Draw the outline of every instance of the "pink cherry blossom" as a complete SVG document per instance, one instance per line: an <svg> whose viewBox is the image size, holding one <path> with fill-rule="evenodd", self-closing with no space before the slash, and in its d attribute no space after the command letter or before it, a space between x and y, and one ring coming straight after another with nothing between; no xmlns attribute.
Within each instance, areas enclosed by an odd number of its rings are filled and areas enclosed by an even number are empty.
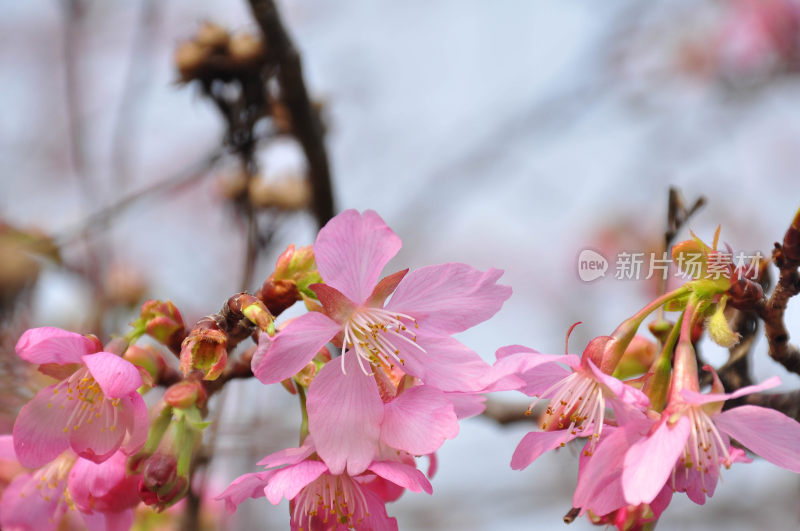
<svg viewBox="0 0 800 531"><path fill-rule="evenodd" d="M142 384L141 374L133 364L110 352L96 352L98 343L81 335L55 328L35 328L25 332L17 343L17 354L23 359L43 366L50 375L60 374L64 380L39 391L35 397L22 408L15 422L13 433L15 450L21 464L29 468L37 468L54 459L66 449L71 448L80 456L96 462L102 462L122 447L128 454L136 451L144 444L148 429L148 415L146 405L137 390Z"/></svg>
<svg viewBox="0 0 800 531"><path fill-rule="evenodd" d="M540 419L541 431L532 431L523 438L514 453L511 465L515 470L523 469L545 452L557 448L578 437L591 437L590 446L594 447L602 433L605 422L606 403L609 398L617 397L620 401L643 408L650 404L647 397L640 391L599 370L591 358L598 346L607 342L608 338L603 337L594 339L587 347L582 357L574 355L555 355L539 353L527 347L516 345L504 347L498 350L496 363L493 368L493 377L500 387L515 388L530 396L538 397L530 409L540 400L549 398L549 406ZM515 381L507 378L515 375L519 378Z"/></svg>
<svg viewBox="0 0 800 531"><path fill-rule="evenodd" d="M139 502L136 487L139 477L127 475L126 466L127 457L119 451L109 459L99 464L79 457L71 450L66 450L54 460L33 472L20 474L6 487L0 500L0 523L3 529L26 530L56 530L65 516L75 515L92 531L127 531L133 522L132 510ZM13 454L13 442L10 436L0 436L0 447L4 450L0 457L7 458L9 453Z"/></svg>
<svg viewBox="0 0 800 531"><path fill-rule="evenodd" d="M442 391L427 385L418 385L398 390L381 370L370 376L359 371L356 356L347 356L344 360L345 374L337 360L327 363L313 381L309 389L307 405L310 432L316 444L316 450L334 475L345 471L352 475L362 473L384 448L390 448L416 455L426 455L435 452L446 439L454 438L458 432L458 419L451 399Z"/></svg>
<svg viewBox="0 0 800 531"><path fill-rule="evenodd" d="M268 469L262 472L247 474L236 479L217 499L223 499L231 513L245 499L265 496L273 504L277 504L284 498L290 501L292 530L344 530L348 529L381 530L394 530L398 529L396 520L388 516L385 509L385 500L381 494L387 492L384 481L414 492L424 491L431 494L432 489L425 475L408 463L392 460L372 461L362 474L333 474L330 469L313 455L315 450L309 436L303 446L280 451L266 457L258 463ZM371 485L377 481L376 489Z"/></svg>
<svg viewBox="0 0 800 531"><path fill-rule="evenodd" d="M704 504L706 496L713 496L721 465L729 467L733 462L745 460L744 454L730 445L731 437L756 454L783 468L800 473L800 458L796 450L796 443L800 438L800 423L775 410L751 405L739 406L722 412L722 406L725 401L776 386L780 379L774 377L758 385L744 387L730 394L722 393L721 384L715 375L715 392L704 394L688 389L681 389L678 394L674 394L661 416L625 453L622 483L625 499L631 504L650 503L669 481L674 490L685 492L695 503Z"/></svg>
<svg viewBox="0 0 800 531"><path fill-rule="evenodd" d="M358 370L366 374L377 368L388 371L394 366L444 391L474 391L484 387L488 366L478 355L450 336L474 326L495 314L511 293L511 289L496 283L503 272L495 269L482 272L464 264L454 263L425 267L409 273L405 270L379 280L382 269L401 247L401 241L375 212L348 210L332 219L320 232L313 247L320 275L326 284L311 285L322 304L324 312L310 312L291 322L269 341L265 341L254 358L253 372L263 383L276 383L299 372L321 348L335 338L342 350L342 369L346 370L346 357L356 357Z"/></svg>

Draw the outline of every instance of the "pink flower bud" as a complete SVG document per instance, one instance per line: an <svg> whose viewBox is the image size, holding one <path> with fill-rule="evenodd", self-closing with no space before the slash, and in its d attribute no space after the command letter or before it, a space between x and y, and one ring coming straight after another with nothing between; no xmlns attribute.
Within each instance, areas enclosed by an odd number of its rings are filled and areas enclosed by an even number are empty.
<svg viewBox="0 0 800 531"><path fill-rule="evenodd" d="M214 329L202 329L195 328L183 342L181 347L180 360L181 369L186 376L193 370L199 370L203 372L205 380L215 380L225 368L227 363L227 337L224 332Z"/></svg>
<svg viewBox="0 0 800 531"><path fill-rule="evenodd" d="M186 380L173 385L166 390L164 397L166 403L175 408L185 409L193 405L201 407L204 405L207 399L207 392L201 383L196 381Z"/></svg>

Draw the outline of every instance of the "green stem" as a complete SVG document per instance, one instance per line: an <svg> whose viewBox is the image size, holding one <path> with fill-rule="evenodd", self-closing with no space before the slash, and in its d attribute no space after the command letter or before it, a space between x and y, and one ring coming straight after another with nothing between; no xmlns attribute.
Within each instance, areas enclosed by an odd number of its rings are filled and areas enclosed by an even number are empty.
<svg viewBox="0 0 800 531"><path fill-rule="evenodd" d="M619 325L611 335L612 339L611 345L608 351L604 352L600 367L603 372L607 374L612 374L616 368L626 349L644 320L648 316L654 311L670 301L686 295L691 291L689 287L684 285L668 293L661 295L649 303L638 312Z"/></svg>
<svg viewBox="0 0 800 531"><path fill-rule="evenodd" d="M308 416L306 404L306 394L305 389L301 384L296 386L298 391L298 395L300 402L302 417L300 432L300 445L302 445L305 439L309 433L308 420Z"/></svg>
<svg viewBox="0 0 800 531"><path fill-rule="evenodd" d="M664 344L661 352L651 366L645 378L645 383L643 391L650 399L652 408L659 412L665 407L670 382L670 378L672 366L672 357L674 349L681 331L684 314L682 312L673 326Z"/></svg>

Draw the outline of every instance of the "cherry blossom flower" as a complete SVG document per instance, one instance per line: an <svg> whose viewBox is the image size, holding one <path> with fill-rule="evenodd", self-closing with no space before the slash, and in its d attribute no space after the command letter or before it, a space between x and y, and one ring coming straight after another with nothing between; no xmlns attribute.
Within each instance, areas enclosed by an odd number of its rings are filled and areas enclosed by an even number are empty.
<svg viewBox="0 0 800 531"><path fill-rule="evenodd" d="M493 368L494 378L499 382L508 375L516 375L521 379L520 383L511 386L530 396L538 397L528 410L533 408L539 400L549 399L549 406L540 419L540 430L527 433L514 452L511 465L513 469L522 470L545 452L557 448L578 437L590 437L590 447L593 448L602 433L605 422L607 400L614 397L643 409L649 404L647 397L640 391L599 370L592 360L598 356L596 351L604 349L612 339L608 336L602 336L589 343L582 356L542 354L524 346L514 345L501 348L497 353L498 360Z"/></svg>
<svg viewBox="0 0 800 531"><path fill-rule="evenodd" d="M53 460L65 450L70 447L80 456L96 462L101 462L113 455L121 446L126 453L132 453L144 444L148 429L148 415L146 405L137 390L142 384L141 373L133 364L110 352L99 352L99 343L84 336L55 328L44 327L27 330L21 337L16 346L17 354L23 359L40 365L42 371L61 378L60 382L40 390L34 398L22 408L14 424L13 433L15 450L21 464L29 468L37 468Z"/></svg>
<svg viewBox="0 0 800 531"><path fill-rule="evenodd" d="M18 474L3 492L0 502L0 523L3 529L26 530L56 530L65 516L72 515L80 518L91 531L127 531L133 522L132 510L140 501L137 494L138 477L127 475L126 464L127 456L121 452L117 452L104 462L99 464L79 457L71 450L66 450L54 460L33 472ZM0 436L0 459L14 459L13 442L10 436Z"/></svg>
<svg viewBox="0 0 800 531"><path fill-rule="evenodd" d="M451 397L430 385L415 385L398 389L381 370L371 376L360 372L356 356L348 356L343 360L346 374L335 360L326 364L310 385L307 403L309 429L316 444L316 450L333 474L340 474L346 469L351 476L363 472L384 447L403 451L413 455L425 455L436 452L446 439L454 438L458 432L458 419Z"/></svg>
<svg viewBox="0 0 800 531"><path fill-rule="evenodd" d="M356 357L360 372L367 374L376 368L388 371L397 366L407 373L444 391L473 391L483 388L489 367L478 355L450 336L474 326L495 314L511 293L511 288L496 284L503 271L492 269L482 272L464 264L453 263L424 267L409 273L407 269L379 280L382 269L401 247L401 241L375 212L348 210L332 219L320 232L313 247L320 275L326 284L311 284L322 305L322 311L308 313L292 321L273 338L264 340L253 359L253 372L264 384L275 383L295 375L329 341L334 340L342 349L342 369L346 370L346 358Z"/></svg>
<svg viewBox="0 0 800 531"><path fill-rule="evenodd" d="M800 438L800 423L773 409L750 405L741 406L721 411L725 401L773 387L779 384L779 379L774 377L758 385L744 387L732 393L724 394L721 384L715 374L715 384L711 394L701 394L695 389L677 387L659 420L630 445L625 454L622 482L625 498L631 504L650 503L668 481L674 490L686 493L695 503L704 504L706 496L713 496L721 466L729 467L733 462L746 460L743 453L729 444L731 437L756 454L785 469L800 473L800 458L796 450L796 443Z"/></svg>
<svg viewBox="0 0 800 531"><path fill-rule="evenodd" d="M243 475L235 480L217 499L224 499L228 510L232 513L244 499L266 496L271 503L277 504L284 498L290 500L291 530L344 530L348 529L381 530L397 530L397 521L387 515L384 504L387 500L381 494L387 492L384 481L414 492L433 492L427 477L409 463L395 460L372 461L362 474L334 474L325 464L314 456L315 448L309 436L303 446L280 451L266 457L257 464L267 467L266 471Z"/></svg>

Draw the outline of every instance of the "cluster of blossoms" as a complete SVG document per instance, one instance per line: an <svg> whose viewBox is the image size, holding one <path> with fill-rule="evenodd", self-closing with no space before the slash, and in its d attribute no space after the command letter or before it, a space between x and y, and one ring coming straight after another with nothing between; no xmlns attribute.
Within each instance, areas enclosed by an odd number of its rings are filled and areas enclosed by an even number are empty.
<svg viewBox="0 0 800 531"><path fill-rule="evenodd" d="M217 496L232 513L245 499L265 497L273 504L289 500L291 530L398 529L398 522L387 514L386 505L407 491L431 493L439 447L458 434L460 420L483 412L486 392L516 389L529 396L550 401L539 419L540 429L526 434L511 458L512 469L524 469L545 452L584 438L570 519L585 513L593 523L631 530L652 528L677 491L701 505L714 493L721 467L750 460L737 444L786 469L800 473L800 424L775 410L749 405L726 408L725 402L778 385L777 377L727 393L712 368L710 393L702 393L694 344L704 330L719 344L730 348L739 339L728 324L724 309L761 299L763 293L750 272L737 270L727 253L717 249L719 231L711 247L696 238L673 246L676 264L686 255L700 256L701 267L683 271L691 278L682 286L659 297L607 335L591 340L580 356L543 354L517 344L499 349L493 366L452 336L494 316L512 291L497 283L502 271L452 263L380 275L402 244L376 213L349 210L332 219L319 233L313 247L287 249L258 293L231 296L220 313L200 319L188 333L178 310L171 302L147 301L128 335L103 345L97 338L49 327L27 330L16 344L17 355L54 380L21 409L11 435L0 436L0 459L25 468L5 487L0 500L0 526L10 530L57 529L66 518L92 529L129 530L135 506L143 503L160 512L182 499L191 488L192 466L206 426L209 396L232 378L252 375L265 385L280 384L299 398L302 416L298 446L274 452L255 464L262 469L237 478ZM662 318L651 327L660 345L636 335L646 318L658 310L679 312L674 324ZM170 368L156 347L135 344L145 333L180 357L182 375ZM276 324L276 316L299 300L309 311L296 318ZM149 410L142 396L157 385L167 388ZM800 221L796 221L792 241L800 264ZM236 355L236 344L249 337L257 344ZM707 273L711 265L724 273L711 278ZM427 471L419 470L420 458L428 458Z"/></svg>
<svg viewBox="0 0 800 531"><path fill-rule="evenodd" d="M264 471L241 476L218 496L232 512L247 497L264 497L276 504L285 497L291 504L291 529L397 529L397 522L386 514L385 503L396 499L406 490L431 493L437 450L459 432L459 420L484 411L484 393L494 385L492 366L452 336L495 315L512 290L497 284L501 270L479 271L465 264L451 263L381 276L384 267L400 249L401 241L375 212L347 211L334 218L320 231L313 248L288 248L256 297L245 293L231 297L221 313L201 319L188 333L179 312L171 302L147 301L128 335L103 346L96 338L54 328L29 329L17 343L16 354L59 382L42 389L18 414L12 436L3 436L0 458L15 461L32 472L19 474L4 491L0 503L2 529L56 529L64 519L81 521L90 528L130 529L133 508L142 502L161 512L181 499L190 489L192 460L202 437L209 394L220 388L208 385L243 369L265 384L279 383L301 399L300 446L273 453L257 463ZM146 334L179 355L182 377L166 363L157 348L138 346L135 341ZM298 318L276 325L275 316L300 299L309 311ZM167 387L163 397L148 411L142 396L156 385ZM258 344L236 358L228 359L236 344L249 336ZM427 474L418 469L419 457L428 457Z"/></svg>
<svg viewBox="0 0 800 531"><path fill-rule="evenodd" d="M525 394L550 403L539 419L540 431L529 432L519 444L511 460L512 468L522 470L547 451L556 449L577 438L586 439L580 458L578 481L567 521L584 512L597 525L613 525L622 530L650 529L670 502L674 492L682 492L699 505L714 493L722 466L749 461L744 451L732 444L730 439L778 466L800 473L800 459L796 444L800 437L800 423L775 410L751 405L724 408L724 402L779 385L778 377L727 394L712 367L713 384L709 393L701 393L694 343L704 326L716 343L730 348L738 339L723 314L727 302L738 303L762 288L736 271L731 263L722 277L712 280L705 278L705 266L716 260L718 231L712 248L695 238L673 246L676 260L683 253L701 254L703 266L696 276L681 287L656 299L621 325L610 335L592 339L580 356L543 354L518 345L499 349L494 370L501 374L516 374L523 382L516 387ZM636 332L647 316L659 309L681 312L674 323L661 319L661 352Z"/></svg>
<svg viewBox="0 0 800 531"><path fill-rule="evenodd" d="M266 469L237 478L221 496L232 510L245 498L265 496L274 504L285 498L290 501L292 529L397 529L397 522L388 516L383 504L399 497L404 490L432 492L430 482L416 466L416 457L429 456L431 460L444 441L458 435L458 420L483 411L483 392L491 386L492 367L450 335L467 329L495 315L512 290L497 283L501 270L482 272L464 264L452 263L397 272L380 279L382 270L400 249L401 241L371 210L361 214L351 209L334 218L320 231L312 250L321 282L309 285L316 299L307 304L313 310L287 323L273 336L261 334L252 362L253 374L264 384L284 382L299 392L307 421L301 428L301 446L271 454L258 463ZM327 346L331 343L335 348L336 358Z"/></svg>

